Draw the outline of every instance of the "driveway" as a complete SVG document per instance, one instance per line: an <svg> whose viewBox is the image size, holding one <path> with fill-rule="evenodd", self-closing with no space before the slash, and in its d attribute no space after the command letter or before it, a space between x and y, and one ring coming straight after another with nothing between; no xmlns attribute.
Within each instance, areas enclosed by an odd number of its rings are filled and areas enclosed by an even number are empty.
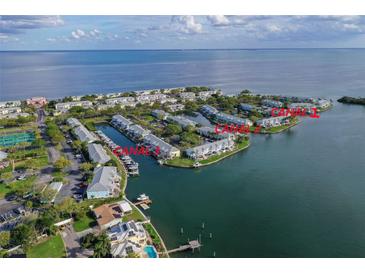
<svg viewBox="0 0 365 274"><path fill-rule="evenodd" d="M72 226L73 225L67 225L61 233L61 236L65 245L67 254L67 257L74 258L86 258L91 255L91 251L81 248L78 236L77 235Z"/></svg>
<svg viewBox="0 0 365 274"><path fill-rule="evenodd" d="M80 187L80 183L82 183L82 180L83 174L80 169L81 160L77 159L73 153L73 149L67 144L63 142L63 152L65 155L70 161L70 167L66 170L67 174L66 178L68 181L68 183L63 185L55 200L55 204L61 203L66 197L71 197L75 194L79 194L83 195L85 189Z"/></svg>

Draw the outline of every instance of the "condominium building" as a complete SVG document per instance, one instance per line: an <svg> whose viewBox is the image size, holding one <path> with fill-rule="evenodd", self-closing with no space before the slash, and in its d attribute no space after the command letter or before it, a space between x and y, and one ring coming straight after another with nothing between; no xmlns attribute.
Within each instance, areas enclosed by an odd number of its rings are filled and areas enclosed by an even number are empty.
<svg viewBox="0 0 365 274"><path fill-rule="evenodd" d="M167 119L170 122L176 123L178 124L183 128L191 127L195 127L197 123L186 118L182 116L168 116Z"/></svg>
<svg viewBox="0 0 365 274"><path fill-rule="evenodd" d="M101 144L95 144L91 143L89 144L88 145L88 153L91 161L99 165L105 164L111 160L110 156L107 153Z"/></svg>
<svg viewBox="0 0 365 274"><path fill-rule="evenodd" d="M180 155L180 150L164 141L158 137L152 134L148 134L148 135L144 137L143 142L145 145L150 147L150 151L156 152L159 151L159 154L155 156L158 158L166 159L170 159L181 156Z"/></svg>
<svg viewBox="0 0 365 274"><path fill-rule="evenodd" d="M92 107L92 102L88 101L71 101L73 102L58 103L55 105L55 109L60 112L67 112L70 108L74 107L79 106L79 107L88 108Z"/></svg>
<svg viewBox="0 0 365 274"><path fill-rule="evenodd" d="M185 154L190 158L194 159L195 160L200 159L204 159L214 155L220 154L231 150L234 148L235 144L233 140L228 138L225 139L216 141L211 143L207 143L202 145L185 150Z"/></svg>
<svg viewBox="0 0 365 274"><path fill-rule="evenodd" d="M103 166L95 168L93 173L94 175L92 181L88 186L86 193L88 199L101 198L106 198L118 196L120 191L120 187L119 185L121 178L118 174L117 168L112 166Z"/></svg>

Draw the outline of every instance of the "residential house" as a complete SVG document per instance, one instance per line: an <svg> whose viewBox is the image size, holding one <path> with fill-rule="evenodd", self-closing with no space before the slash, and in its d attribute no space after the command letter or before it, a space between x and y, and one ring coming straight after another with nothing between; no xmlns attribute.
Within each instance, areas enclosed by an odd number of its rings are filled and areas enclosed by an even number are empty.
<svg viewBox="0 0 365 274"><path fill-rule="evenodd" d="M283 103L279 101L265 99L261 101L261 103L263 106L275 108L279 108L283 107Z"/></svg>
<svg viewBox="0 0 365 274"><path fill-rule="evenodd" d="M237 126L246 125L251 126L254 124L248 119L240 118L232 115L221 112L220 112L216 114L215 115L214 119L218 122L221 123L239 125Z"/></svg>
<svg viewBox="0 0 365 274"><path fill-rule="evenodd" d="M66 121L68 125L72 128L79 127L77 126L82 126L82 124L78 119L74 118L68 118Z"/></svg>
<svg viewBox="0 0 365 274"><path fill-rule="evenodd" d="M134 124L128 128L128 135L130 135L132 139L141 139L148 135L150 132L149 130L145 130L143 127Z"/></svg>
<svg viewBox="0 0 365 274"><path fill-rule="evenodd" d="M194 159L195 160L208 158L208 157L219 154L229 151L233 149L235 145L234 141L231 139L227 138L225 139L216 141L211 143L207 143L202 145L185 150L185 154L190 158Z"/></svg>
<svg viewBox="0 0 365 274"><path fill-rule="evenodd" d="M157 110L153 110L151 113L152 116L158 119L166 120L169 115L170 114L162 110L156 109Z"/></svg>
<svg viewBox="0 0 365 274"><path fill-rule="evenodd" d="M256 125L260 126L264 128L276 127L278 126L285 125L289 123L290 123L289 117L285 116L278 116L276 117L264 118L256 121Z"/></svg>
<svg viewBox="0 0 365 274"><path fill-rule="evenodd" d="M194 92L183 92L179 94L179 97L184 101L194 101L196 98L196 96Z"/></svg>
<svg viewBox="0 0 365 274"><path fill-rule="evenodd" d="M218 93L218 91L217 90L214 90L210 91L204 91L198 92L197 97L197 98L202 100L206 100L212 96L213 95Z"/></svg>
<svg viewBox="0 0 365 274"><path fill-rule="evenodd" d="M120 189L119 185L121 178L118 174L117 168L112 166L103 166L95 168L93 173L94 175L92 181L88 186L86 193L88 199L101 198L107 198L114 197L119 195Z"/></svg>
<svg viewBox="0 0 365 274"><path fill-rule="evenodd" d="M114 115L112 118L112 119L111 123L118 128L123 129L128 129L132 124L133 126L133 122L126 118L121 115Z"/></svg>
<svg viewBox="0 0 365 274"><path fill-rule="evenodd" d="M114 257L126 257L132 253L137 254L141 254L147 242L147 234L141 222L136 222L132 220L127 222L120 222L115 225L111 227L107 230L107 234L110 239L111 243L111 252Z"/></svg>
<svg viewBox="0 0 365 274"><path fill-rule="evenodd" d="M159 154L156 156L159 158L166 159L170 159L181 156L180 155L180 150L164 141L158 137L152 134L149 134L143 138L143 142L145 145L150 147L150 151L152 151L157 152L158 150L159 147Z"/></svg>
<svg viewBox="0 0 365 274"><path fill-rule="evenodd" d="M85 126L81 125L74 128L74 132L78 139L82 142L91 143L97 141L98 139L93 133L88 130Z"/></svg>
<svg viewBox="0 0 365 274"><path fill-rule="evenodd" d="M203 105L200 109L200 112L205 116L210 117L214 117L219 111L215 108L211 106L207 105Z"/></svg>
<svg viewBox="0 0 365 274"><path fill-rule="evenodd" d="M175 112L184 110L185 106L182 104L170 104L172 105L168 105L167 108L170 110L168 111Z"/></svg>
<svg viewBox="0 0 365 274"><path fill-rule="evenodd" d="M132 212L132 208L131 205L126 201L125 200L111 204L105 204L93 209L93 212L96 217L96 220L98 224L100 229L103 230L115 225L121 221L122 221L122 217Z"/></svg>
<svg viewBox="0 0 365 274"><path fill-rule="evenodd" d="M18 107L22 106L21 105L21 101L19 100L15 100L17 101L4 101L0 102L0 108Z"/></svg>
<svg viewBox="0 0 365 274"><path fill-rule="evenodd" d="M195 127L197 123L186 118L182 116L170 116L166 119L170 122L176 123L180 125L183 128L191 127Z"/></svg>
<svg viewBox="0 0 365 274"><path fill-rule="evenodd" d="M220 133L218 134L214 131L216 130L212 127L206 126L198 128L196 130L198 134L204 137L206 137L210 139L219 140L229 138L234 138L234 134L228 133Z"/></svg>
<svg viewBox="0 0 365 274"><path fill-rule="evenodd" d="M110 161L111 159L109 155L107 154L105 150L101 144L95 144L91 143L89 144L88 145L88 152L89 156L92 161L93 162L99 165L102 165Z"/></svg>
<svg viewBox="0 0 365 274"><path fill-rule="evenodd" d="M62 113L67 112L70 108L74 107L79 106L79 107L88 108L92 107L92 102L88 101L73 101L71 102L57 103L55 106L56 111L58 111Z"/></svg>

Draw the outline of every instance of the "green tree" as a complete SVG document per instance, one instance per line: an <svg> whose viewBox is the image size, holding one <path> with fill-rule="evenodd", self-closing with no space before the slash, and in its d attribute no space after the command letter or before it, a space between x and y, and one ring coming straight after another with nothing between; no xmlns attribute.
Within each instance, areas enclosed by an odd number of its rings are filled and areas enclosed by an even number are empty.
<svg viewBox="0 0 365 274"><path fill-rule="evenodd" d="M63 156L61 156L54 164L55 168L59 170L62 170L69 166L70 166L70 161L66 158Z"/></svg>
<svg viewBox="0 0 365 274"><path fill-rule="evenodd" d="M9 245L10 241L10 232L8 231L4 231L0 232L0 247L5 248Z"/></svg>
<svg viewBox="0 0 365 274"><path fill-rule="evenodd" d="M36 231L33 225L29 224L18 224L10 233L10 240L11 244L16 245L21 245L26 249L31 246L31 245L36 237Z"/></svg>
<svg viewBox="0 0 365 274"><path fill-rule="evenodd" d="M96 242L95 242L93 247L94 251L93 256L95 258L106 258L111 257L111 254L110 247L111 249L109 237L104 232L96 238Z"/></svg>
<svg viewBox="0 0 365 274"><path fill-rule="evenodd" d="M165 129L163 135L168 136L177 135L181 133L182 131L182 129L180 125L176 124L168 124Z"/></svg>
<svg viewBox="0 0 365 274"><path fill-rule="evenodd" d="M93 169L94 165L92 163L86 162L84 164L83 162L80 166L80 169L85 172L91 171Z"/></svg>

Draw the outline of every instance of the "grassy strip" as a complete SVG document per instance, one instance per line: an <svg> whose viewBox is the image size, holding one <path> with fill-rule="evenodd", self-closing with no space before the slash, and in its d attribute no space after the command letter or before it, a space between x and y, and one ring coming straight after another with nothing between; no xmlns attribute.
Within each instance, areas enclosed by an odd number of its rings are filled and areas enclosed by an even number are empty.
<svg viewBox="0 0 365 274"><path fill-rule="evenodd" d="M76 220L73 224L74 229L76 232L80 232L87 229L92 227L96 225L96 221L92 214L92 212L88 211L90 212L86 212L85 216L84 216L78 220Z"/></svg>
<svg viewBox="0 0 365 274"><path fill-rule="evenodd" d="M34 246L29 249L26 255L30 258L60 258L65 257L66 253L65 252L64 244L60 235L56 235L51 237L45 241Z"/></svg>
<svg viewBox="0 0 365 274"><path fill-rule="evenodd" d="M185 167L189 168L194 166L193 165L195 162L195 160L187 158L175 158L173 159L172 159L165 161L166 166L167 165L179 167Z"/></svg>
<svg viewBox="0 0 365 274"><path fill-rule="evenodd" d="M260 133L268 134L272 134L279 133L288 129L298 124L299 122L300 121L296 118L295 120L288 125L284 125L276 127L273 127L266 130L262 130Z"/></svg>

